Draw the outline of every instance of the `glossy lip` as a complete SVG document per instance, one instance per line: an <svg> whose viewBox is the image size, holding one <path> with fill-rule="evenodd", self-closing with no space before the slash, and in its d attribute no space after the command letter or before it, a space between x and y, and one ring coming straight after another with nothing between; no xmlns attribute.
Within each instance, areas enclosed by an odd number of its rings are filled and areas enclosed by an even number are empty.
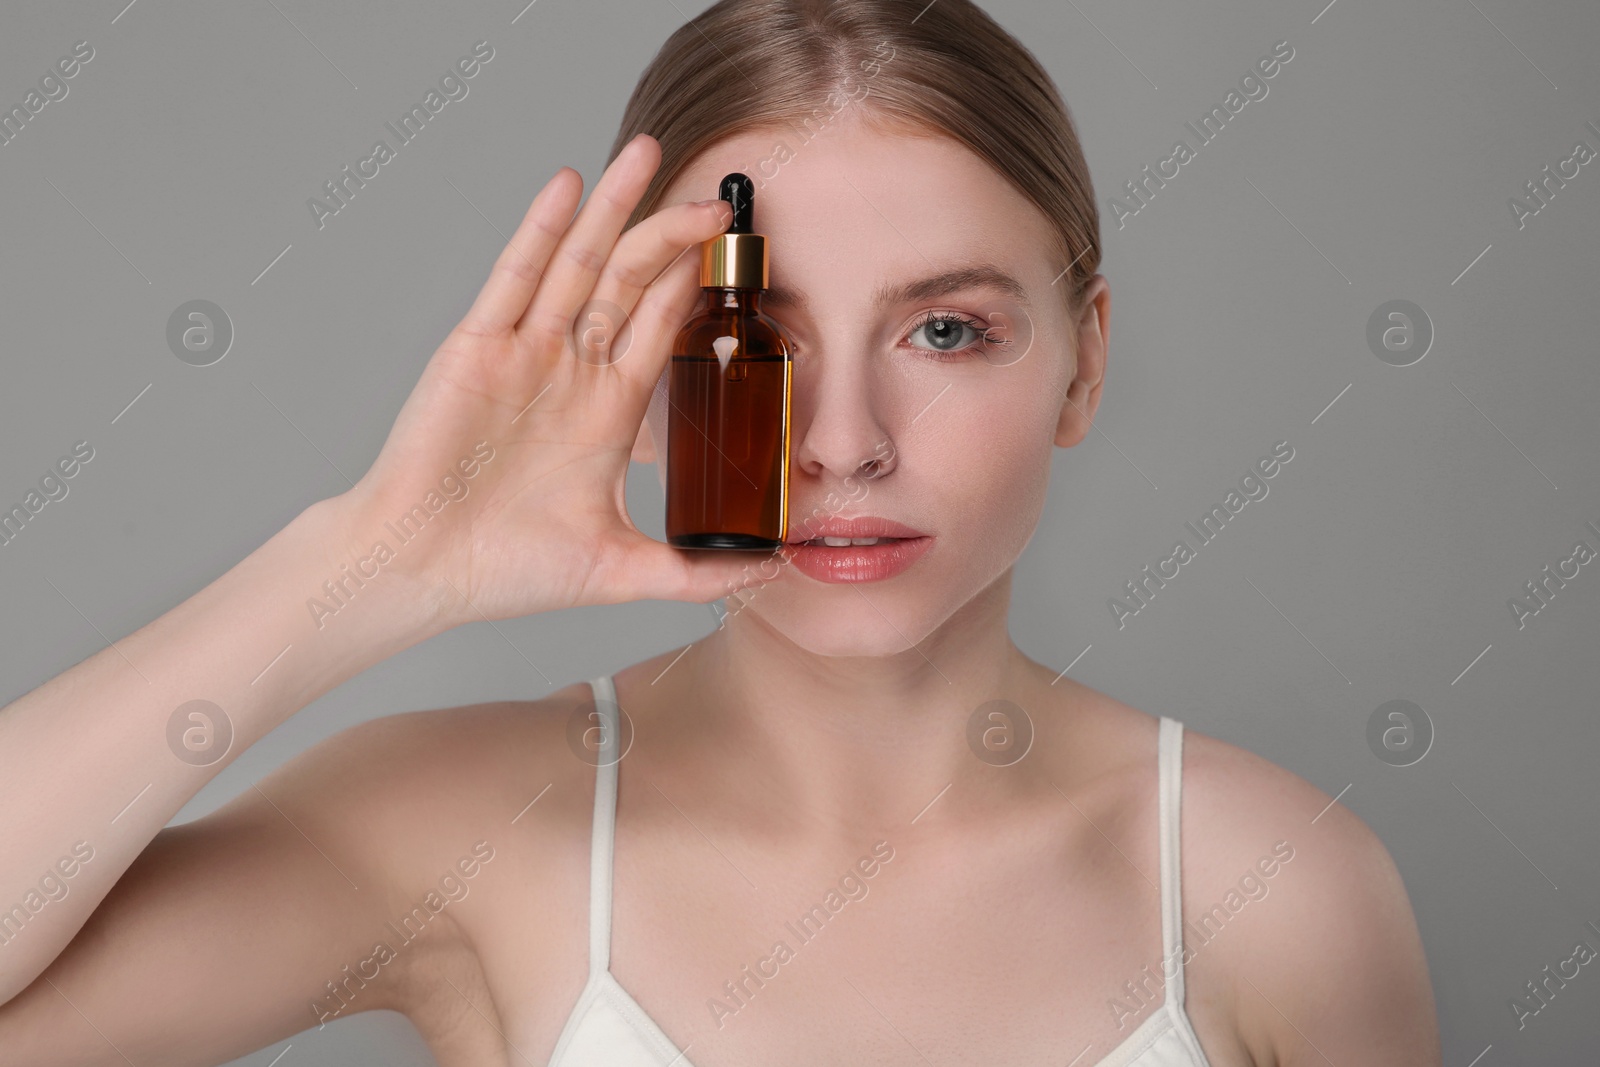
<svg viewBox="0 0 1600 1067"><path fill-rule="evenodd" d="M815 580L826 583L861 583L885 580L905 571L931 548L934 538L926 535L870 546L849 545L837 547L788 544L782 551L797 570Z"/></svg>
<svg viewBox="0 0 1600 1067"><path fill-rule="evenodd" d="M799 531L785 543L783 553L797 570L815 580L826 583L861 583L885 580L906 570L932 547L934 538L896 521L876 516L865 516L852 519L830 518L810 528L810 536L801 538L805 530ZM825 536L840 537L894 537L902 540L871 546L844 546L808 545L801 542Z"/></svg>
<svg viewBox="0 0 1600 1067"><path fill-rule="evenodd" d="M890 519L874 516L865 516L849 519L831 517L818 523L803 524L803 529L791 531L785 542L792 545L827 536L836 537L878 537L921 538L926 536L917 530Z"/></svg>

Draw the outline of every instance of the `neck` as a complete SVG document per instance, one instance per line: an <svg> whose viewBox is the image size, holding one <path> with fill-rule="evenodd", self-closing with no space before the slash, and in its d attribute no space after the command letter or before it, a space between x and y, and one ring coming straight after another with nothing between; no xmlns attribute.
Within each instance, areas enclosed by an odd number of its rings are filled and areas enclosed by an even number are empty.
<svg viewBox="0 0 1600 1067"><path fill-rule="evenodd" d="M694 769L695 786L768 822L773 832L853 846L892 827L905 828L932 803L936 809L957 794L963 820L991 817L1018 792L1050 788L1026 761L1002 768L980 760L969 745L969 720L980 705L1002 698L1027 708L1038 730L1046 701L1062 694L1049 685L1053 672L1027 658L1011 641L1006 627L1010 573L914 646L889 655L821 656L800 647L760 617L758 605L739 612L680 658L645 664L628 687L649 703L641 727L674 765Z"/></svg>

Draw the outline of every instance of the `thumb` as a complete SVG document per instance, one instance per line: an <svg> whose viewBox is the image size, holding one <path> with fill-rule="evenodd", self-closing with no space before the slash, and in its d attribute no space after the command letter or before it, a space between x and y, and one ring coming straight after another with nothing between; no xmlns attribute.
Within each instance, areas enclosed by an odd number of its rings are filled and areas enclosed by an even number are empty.
<svg viewBox="0 0 1600 1067"><path fill-rule="evenodd" d="M787 564L781 549L769 552L690 549L681 549L645 537L626 562L628 599L664 599L708 604L717 599L753 590L783 579Z"/></svg>

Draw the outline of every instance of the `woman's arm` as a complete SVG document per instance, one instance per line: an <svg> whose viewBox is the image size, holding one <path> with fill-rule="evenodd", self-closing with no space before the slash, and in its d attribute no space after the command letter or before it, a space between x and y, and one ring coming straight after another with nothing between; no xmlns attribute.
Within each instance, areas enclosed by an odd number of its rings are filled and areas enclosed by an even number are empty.
<svg viewBox="0 0 1600 1067"><path fill-rule="evenodd" d="M6 849L0 872L0 1004L26 988L65 947L128 868L178 810L242 751L301 708L362 670L437 631L444 620L432 598L403 579L371 582L320 630L312 623L307 599L322 596L321 582L341 575L337 564L348 541L342 497L313 505L227 573L164 615L0 710L0 834ZM192 718L178 709L200 699L221 709Z"/></svg>
<svg viewBox="0 0 1600 1067"><path fill-rule="evenodd" d="M1240 992L1241 1001L1250 1005L1271 1037L1275 1067L1323 1067L1330 1062L1390 1067L1440 1067L1441 1047L1434 997L1425 951L1409 897L1395 862L1377 835L1351 810L1336 804L1300 831L1298 886L1282 888L1277 907L1262 912L1264 919L1254 934L1261 948L1244 974L1254 986Z"/></svg>
<svg viewBox="0 0 1600 1067"><path fill-rule="evenodd" d="M456 932L457 902L435 914L422 904L446 874L468 885L452 865L460 858L476 864L469 833L433 834L418 830L418 739L431 712L379 717L343 731L299 755L208 816L157 832L71 941L27 989L0 1007L0 1067L126 1067L127 1063L198 1067L225 1062L297 1033L367 1010L388 1009L414 1014L417 969L448 974L467 991L476 962ZM499 1064L490 1046L472 1063Z"/></svg>
<svg viewBox="0 0 1600 1067"><path fill-rule="evenodd" d="M222 577L148 625L0 710L0 1062L128 1062L98 1026L104 1022L165 1062L198 1062L296 1027L287 1006L303 987L309 999L357 947L370 956L370 919L409 896L415 853L384 827L383 789L354 790L353 782L388 772L364 742L389 728L373 724L337 736L206 819L163 831L166 822L236 755L321 694L391 654L462 622L640 599L715 600L748 569L740 554L682 552L642 535L622 508L628 459L675 335L699 296L696 257L682 254L728 225L726 203L673 205L622 231L660 162L660 145L642 134L613 161L576 217L582 179L564 167L539 192L467 314L430 359L372 467L350 492L314 505ZM574 326L585 306L619 311L633 338L626 351L574 353ZM68 1019L88 1028L59 1047L36 1035ZM174 1005L211 1014L175 1029Z"/></svg>
<svg viewBox="0 0 1600 1067"><path fill-rule="evenodd" d="M1423 945L1404 883L1382 840L1354 811L1299 776L1254 754L1192 730L1185 732L1183 835L1197 850L1184 864L1185 946L1204 982L1228 992L1211 997L1233 1003L1239 1037L1253 1062L1264 1067L1326 1067L1327 1063L1398 1067L1439 1067L1441 1051L1434 999Z"/></svg>

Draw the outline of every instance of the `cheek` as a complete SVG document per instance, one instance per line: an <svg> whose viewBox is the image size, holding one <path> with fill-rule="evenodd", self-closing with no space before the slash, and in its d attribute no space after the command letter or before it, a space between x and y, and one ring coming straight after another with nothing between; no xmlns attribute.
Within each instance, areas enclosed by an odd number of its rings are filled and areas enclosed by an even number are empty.
<svg viewBox="0 0 1600 1067"><path fill-rule="evenodd" d="M993 379L953 389L938 432L947 462L966 473L961 480L970 486L973 482L994 483L983 493L988 496L1048 474L1040 468L1048 463L1060 410L1054 400L1054 384L1009 368L992 370Z"/></svg>
<svg viewBox="0 0 1600 1067"><path fill-rule="evenodd" d="M1010 387L972 396L964 405L952 405L945 424L940 427L937 457L930 458L954 514L948 516L976 553L1020 553L1040 515L1048 484L1058 410L1048 403L1049 391L1041 382L1020 390Z"/></svg>

